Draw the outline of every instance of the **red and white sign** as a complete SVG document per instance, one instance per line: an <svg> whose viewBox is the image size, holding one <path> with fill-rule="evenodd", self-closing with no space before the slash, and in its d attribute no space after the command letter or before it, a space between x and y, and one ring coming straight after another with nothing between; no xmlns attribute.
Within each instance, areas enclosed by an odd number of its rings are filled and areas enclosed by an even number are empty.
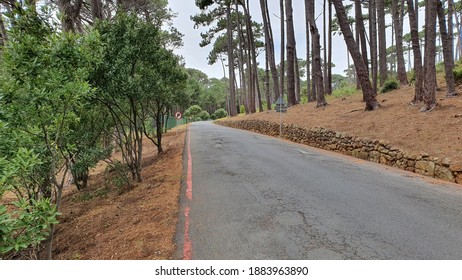
<svg viewBox="0 0 462 280"><path fill-rule="evenodd" d="M176 112L175 114L175 118L178 120L180 120L182 117L182 113L180 112Z"/></svg>

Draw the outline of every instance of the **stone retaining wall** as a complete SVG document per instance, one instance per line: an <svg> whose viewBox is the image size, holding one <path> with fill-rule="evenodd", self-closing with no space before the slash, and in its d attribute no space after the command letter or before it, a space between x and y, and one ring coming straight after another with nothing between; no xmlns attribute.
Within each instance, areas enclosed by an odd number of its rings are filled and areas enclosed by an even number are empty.
<svg viewBox="0 0 462 280"><path fill-rule="evenodd" d="M447 158L442 159L431 157L425 153L418 155L413 155L399 149L392 147L387 141L356 137L343 132L339 132L319 127L309 129L290 124L284 124L282 128L283 138L296 142L323 149L333 151L378 163L384 164L420 174L452 182L456 182L462 185L462 162L452 162ZM279 124L261 120L243 120L235 121L223 120L216 122L221 125L252 131L271 136L279 136Z"/></svg>

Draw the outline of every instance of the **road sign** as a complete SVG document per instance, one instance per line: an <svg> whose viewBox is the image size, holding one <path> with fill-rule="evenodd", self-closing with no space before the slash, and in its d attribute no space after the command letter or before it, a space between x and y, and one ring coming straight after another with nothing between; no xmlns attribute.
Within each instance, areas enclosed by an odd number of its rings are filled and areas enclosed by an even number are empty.
<svg viewBox="0 0 462 280"><path fill-rule="evenodd" d="M180 112L176 112L175 114L175 118L178 120L182 118L182 113Z"/></svg>

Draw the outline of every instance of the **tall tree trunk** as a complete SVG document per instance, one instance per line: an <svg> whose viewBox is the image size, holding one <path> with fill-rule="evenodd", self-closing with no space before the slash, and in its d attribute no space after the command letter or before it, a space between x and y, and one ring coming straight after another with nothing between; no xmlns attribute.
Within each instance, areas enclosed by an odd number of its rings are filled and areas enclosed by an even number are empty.
<svg viewBox="0 0 462 280"><path fill-rule="evenodd" d="M235 2L235 6L237 18L238 43L239 45L238 57L239 57L238 61L240 76L240 80L241 86L243 93L243 101L245 109L246 114L250 114L251 113L250 109L249 94L247 88L246 76L244 68L244 60L245 62L244 54L244 50L243 43L245 40L242 30L240 17L238 1L236 0Z"/></svg>
<svg viewBox="0 0 462 280"><path fill-rule="evenodd" d="M424 106L421 111L426 112L433 110L436 106L436 69L435 65L436 45L436 15L435 11L437 10L437 1L433 0L426 0L426 5L425 6L427 11L426 15L425 34L426 32L425 49L425 60L424 65L425 70L424 91L423 99L424 103Z"/></svg>
<svg viewBox="0 0 462 280"><path fill-rule="evenodd" d="M285 56L285 17L284 0L280 0L280 19L281 45L280 50L281 54L280 59L280 67L281 71L280 76L280 93L282 97L284 96L285 86Z"/></svg>
<svg viewBox="0 0 462 280"><path fill-rule="evenodd" d="M301 81L300 74L299 63L296 48L294 51L294 60L295 82L295 91L296 99L297 103L301 103Z"/></svg>
<svg viewBox="0 0 462 280"><path fill-rule="evenodd" d="M268 47L265 47L266 51L265 52L266 57L265 62L265 90L266 100L267 106L266 106L268 111L272 109L271 103L270 84L270 77L269 60L270 60L268 52Z"/></svg>
<svg viewBox="0 0 462 280"><path fill-rule="evenodd" d="M103 19L103 15L102 4L101 0L91 0L91 10L93 21L94 22L98 21L96 20L101 20Z"/></svg>
<svg viewBox="0 0 462 280"><path fill-rule="evenodd" d="M262 112L263 110L261 99L261 94L260 87L258 79L258 67L256 57L256 48L254 34L252 26L252 22L250 12L248 8L249 6L249 0L247 0L247 6L242 1L241 4L243 7L245 15L247 33L248 37L248 48L250 52L250 56L251 60L250 64L251 68L251 73L252 73L250 78L253 85L253 90L254 88L253 95L252 108L256 113L255 106L255 97L259 107L259 111Z"/></svg>
<svg viewBox="0 0 462 280"><path fill-rule="evenodd" d="M249 46L249 38L250 37L246 36L245 46L246 58L247 73L248 83L248 88L249 92L248 95L249 109L250 113L254 113L256 112L255 93L255 85L253 81L253 75L252 60L250 51Z"/></svg>
<svg viewBox="0 0 462 280"><path fill-rule="evenodd" d="M461 47L462 49L461 38L462 30L457 13L455 14L456 28L458 32L457 36L456 53L456 60L459 60L462 55L462 52Z"/></svg>
<svg viewBox="0 0 462 280"><path fill-rule="evenodd" d="M8 39L8 36L3 19L3 15L4 14L0 13L0 36L1 34L0 41L0 46L4 46L6 43ZM1 48L0 50L1 52Z"/></svg>
<svg viewBox="0 0 462 280"><path fill-rule="evenodd" d="M307 96L308 102L312 102L315 101L315 94L311 89L311 62L310 51L311 47L310 36L310 29L309 16L311 12L310 11L309 1L305 0L305 13L306 35L306 65L307 87Z"/></svg>
<svg viewBox="0 0 462 280"><path fill-rule="evenodd" d="M420 49L420 42L417 21L417 16L413 4L413 0L407 0L409 19L411 34L412 47L414 56L414 61L415 83L415 93L414 98L411 103L412 104L423 101L423 74L422 61L422 57Z"/></svg>
<svg viewBox="0 0 462 280"><path fill-rule="evenodd" d="M447 92L446 96L450 97L452 96L456 96L453 70L454 66L452 45L451 43L453 39L448 33L447 28L444 9L442 1L438 0L438 4L437 12L439 21L440 31L442 42L444 60L445 68L445 77L447 85ZM449 29L452 29L452 26L449 26Z"/></svg>
<svg viewBox="0 0 462 280"><path fill-rule="evenodd" d="M296 45L294 27L293 23L293 19L292 0L286 0L285 4L286 14L287 38L287 87L288 105L291 106L295 105L298 103L296 99L295 90L295 63L294 59L295 55L295 49Z"/></svg>
<svg viewBox="0 0 462 280"><path fill-rule="evenodd" d="M315 3L314 0L309 0L308 6L309 5L310 14L309 16L310 30L313 41L313 73L315 73L315 77L314 82L316 85L316 91L317 107L323 107L327 105L325 98L324 87L323 75L322 71L321 54L320 35L317 28L314 16L314 7Z"/></svg>
<svg viewBox="0 0 462 280"><path fill-rule="evenodd" d="M403 9L404 9L403 5L402 0L392 0L392 7L393 13L392 11L393 20L395 28L396 52L397 60L397 76L399 81L402 86L408 84L407 76L405 66L404 54L403 49L403 17L404 13Z"/></svg>
<svg viewBox="0 0 462 280"><path fill-rule="evenodd" d="M327 81L328 83L327 74L327 24L327 14L326 16L327 11L326 9L327 4L327 0L323 0L323 62L322 64L323 68L323 73L324 89L328 88L327 87Z"/></svg>
<svg viewBox="0 0 462 280"><path fill-rule="evenodd" d="M354 39L353 34L349 26L348 20L345 9L343 5L342 0L333 0L334 5L341 30L344 36L345 41L352 57L355 65L357 74L361 82L362 89L365 94L366 110L374 110L379 108L379 105L377 101L370 82L367 69L360 52L356 44Z"/></svg>
<svg viewBox="0 0 462 280"><path fill-rule="evenodd" d="M376 11L377 13L376 4L376 0L370 0L369 3L370 26L370 39L371 59L371 63L372 83L373 91L376 95L377 91L377 78L378 74L377 55L377 18Z"/></svg>
<svg viewBox="0 0 462 280"><path fill-rule="evenodd" d="M329 10L329 14L328 33L329 37L328 44L328 55L327 66L328 64L327 71L327 77L326 88L325 90L326 94L331 95L332 93L332 32L332 20L333 22L332 13L332 0L328 0Z"/></svg>
<svg viewBox="0 0 462 280"><path fill-rule="evenodd" d="M275 57L274 44L273 35L270 18L267 0L260 0L260 3L262 12L262 16L264 24L265 39L265 43L267 47L268 57L267 57L271 71L273 83L273 87L274 95L273 100L276 100L280 95L279 80L278 73L275 61Z"/></svg>
<svg viewBox="0 0 462 280"><path fill-rule="evenodd" d="M448 0L448 35L450 39L449 43L449 47L452 51L453 55L453 64L454 62L454 36L453 29L454 23L453 19L454 15L454 5L453 0Z"/></svg>
<svg viewBox="0 0 462 280"><path fill-rule="evenodd" d="M66 32L83 32L82 24L79 18L81 9L83 5L83 0L77 0L73 6L70 0L58 0L58 6L62 15L61 23L62 25L62 29Z"/></svg>
<svg viewBox="0 0 462 280"><path fill-rule="evenodd" d="M385 11L384 0L377 0L377 8L378 30L379 53L379 70L380 82L380 86L382 86L388 78L387 62L386 41L386 34L385 15Z"/></svg>
<svg viewBox="0 0 462 280"><path fill-rule="evenodd" d="M355 0L356 14L356 25L358 29L360 38L361 53L366 67L367 72L369 73L367 47L366 34L363 16L362 14L362 10L361 1L359 0Z"/></svg>
<svg viewBox="0 0 462 280"><path fill-rule="evenodd" d="M229 3L226 8L227 22L227 44L229 75L229 112L230 116L236 116L237 114L236 104L235 87L234 59L233 46L233 28L231 16L231 7Z"/></svg>

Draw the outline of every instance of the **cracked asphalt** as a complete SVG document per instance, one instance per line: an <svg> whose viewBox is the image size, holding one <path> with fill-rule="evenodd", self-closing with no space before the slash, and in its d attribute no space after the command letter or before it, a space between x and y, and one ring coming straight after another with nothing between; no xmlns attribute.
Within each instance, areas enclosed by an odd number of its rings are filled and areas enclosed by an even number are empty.
<svg viewBox="0 0 462 280"><path fill-rule="evenodd" d="M186 204L190 207L187 236L191 241L193 259L394 259L462 259L462 186L419 177L412 174L379 165L249 132L223 127L207 122L191 124L192 181L193 185L192 200L187 202L183 191L182 203L183 211ZM177 257L181 259L185 235L184 216L180 215L177 237L178 247Z"/></svg>

